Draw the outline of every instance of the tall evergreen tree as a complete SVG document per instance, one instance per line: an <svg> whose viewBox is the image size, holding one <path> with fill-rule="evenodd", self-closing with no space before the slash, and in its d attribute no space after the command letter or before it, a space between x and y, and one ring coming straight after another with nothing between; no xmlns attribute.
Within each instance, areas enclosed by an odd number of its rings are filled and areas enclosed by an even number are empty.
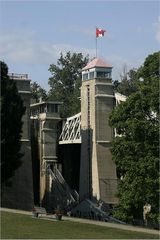
<svg viewBox="0 0 160 240"><path fill-rule="evenodd" d="M143 206L147 203L151 205L151 210L150 217L157 219L159 212L159 130L159 85L159 51L147 57L142 67L138 71L138 75L141 80L137 91L129 96L126 101L122 103L114 109L110 117L110 123L113 128L116 128L116 130L119 135L114 139L112 151L113 159L117 166L118 177L120 178L118 186L119 207L115 214L115 216L123 220L128 221L135 219L143 219Z"/></svg>
<svg viewBox="0 0 160 240"><path fill-rule="evenodd" d="M62 101L63 103L62 110L61 108L61 113L63 117L68 117L73 115L79 112L80 110L80 102L79 98L80 96L81 76L81 72L82 68L86 65L88 61L88 57L83 57L82 53L74 53L72 54L68 51L64 57L62 53L61 53L60 57L57 62L57 65L53 64L50 65L49 71L50 71L52 75L49 79L50 90L48 96L49 100Z"/></svg>
<svg viewBox="0 0 160 240"><path fill-rule="evenodd" d="M18 92L15 82L8 77L8 67L4 62L0 61L0 66L1 88L1 127L2 125L1 132L1 179L2 185L12 181L10 180L14 175L17 168L21 165L21 161L22 153L20 153L21 143L20 141L23 122L22 121L22 117L25 112L25 107L23 106L23 102Z"/></svg>

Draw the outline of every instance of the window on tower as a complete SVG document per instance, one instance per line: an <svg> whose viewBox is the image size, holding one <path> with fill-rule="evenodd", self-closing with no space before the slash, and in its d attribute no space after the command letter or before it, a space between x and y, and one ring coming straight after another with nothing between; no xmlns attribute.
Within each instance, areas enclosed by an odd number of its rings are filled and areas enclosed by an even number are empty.
<svg viewBox="0 0 160 240"><path fill-rule="evenodd" d="M89 79L93 79L94 77L94 72L90 72L89 75Z"/></svg>
<svg viewBox="0 0 160 240"><path fill-rule="evenodd" d="M110 78L111 77L111 73L107 72L103 72L99 71L98 73L97 71L97 78Z"/></svg>
<svg viewBox="0 0 160 240"><path fill-rule="evenodd" d="M84 73L86 74L83 74L83 80L88 80L88 73Z"/></svg>

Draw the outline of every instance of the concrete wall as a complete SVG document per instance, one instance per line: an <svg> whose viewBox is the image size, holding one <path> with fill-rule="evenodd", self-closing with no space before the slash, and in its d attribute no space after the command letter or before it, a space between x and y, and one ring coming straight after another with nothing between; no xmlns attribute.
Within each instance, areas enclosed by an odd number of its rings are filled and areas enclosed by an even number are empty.
<svg viewBox="0 0 160 240"><path fill-rule="evenodd" d="M16 170L15 175L13 178L13 182L11 186L9 187L5 187L3 192L2 199L2 206L4 207L16 209L28 210L32 210L33 206L33 187L32 170L31 153L31 149L30 142L28 141L23 141L22 144L21 151L25 154L22 158L22 163L21 167Z"/></svg>
<svg viewBox="0 0 160 240"><path fill-rule="evenodd" d="M26 106L26 110L25 114L22 119L23 123L22 134L21 143L22 141L21 151L24 155L22 158L22 165L16 170L15 175L12 180L12 184L10 187L6 187L3 189L2 200L2 206L10 208L13 208L27 210L31 210L33 207L34 202L33 201L33 186L32 165L31 153L30 132L30 80L26 79L25 80L21 79L14 79L14 75L12 79L16 82L19 93L20 94L23 101L25 108Z"/></svg>

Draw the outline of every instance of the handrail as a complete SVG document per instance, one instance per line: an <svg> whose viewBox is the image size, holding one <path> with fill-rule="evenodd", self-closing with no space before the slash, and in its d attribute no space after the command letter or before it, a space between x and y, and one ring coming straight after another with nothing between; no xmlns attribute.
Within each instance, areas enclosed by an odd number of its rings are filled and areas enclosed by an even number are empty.
<svg viewBox="0 0 160 240"><path fill-rule="evenodd" d="M72 201L74 204L77 200L77 198L76 200L72 193L73 192L72 190L67 183L63 177L60 172L56 167L53 172L49 167L48 171L54 181L55 180L57 179L60 184L61 188L62 195L65 192ZM77 193L76 193L77 195L79 194Z"/></svg>
<svg viewBox="0 0 160 240"><path fill-rule="evenodd" d="M72 196L74 198L73 196L72 193L73 192L75 191L71 189L63 177L58 169L56 167L55 171L56 175L61 182L62 180L62 182L65 186ZM76 193L75 192L75 194L76 194ZM78 193L77 192L77 194L78 194ZM75 200L76 199L74 199L74 200Z"/></svg>
<svg viewBox="0 0 160 240"><path fill-rule="evenodd" d="M74 202L76 201L71 192L72 192L72 190L67 183L63 177L60 172L56 167L55 170L55 174L60 182L62 184L63 184L67 191L67 192L71 198Z"/></svg>
<svg viewBox="0 0 160 240"><path fill-rule="evenodd" d="M14 73L10 73L7 75L11 78L16 79L28 79L28 74L18 74Z"/></svg>
<svg viewBox="0 0 160 240"><path fill-rule="evenodd" d="M77 201L79 201L79 194L78 193L75 189L71 191L73 192L73 193L76 198Z"/></svg>

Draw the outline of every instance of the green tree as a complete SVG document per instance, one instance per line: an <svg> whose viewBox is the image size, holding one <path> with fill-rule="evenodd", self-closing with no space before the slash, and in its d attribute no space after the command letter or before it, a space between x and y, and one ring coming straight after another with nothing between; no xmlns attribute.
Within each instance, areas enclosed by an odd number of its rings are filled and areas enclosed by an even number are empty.
<svg viewBox="0 0 160 240"><path fill-rule="evenodd" d="M122 103L114 109L110 117L110 125L115 128L119 135L114 139L112 151L113 159L116 163L119 180L118 189L119 204L118 209L115 213L115 216L123 220L128 221L135 219L143 219L143 206L147 203L151 204L151 211L150 215L158 217L159 197L159 119L159 109L158 105L159 99L158 87L159 83L159 64L158 66L159 53L155 53L148 56L145 61L143 66L138 71L139 81L140 83L137 91L129 96L126 101Z"/></svg>
<svg viewBox="0 0 160 240"><path fill-rule="evenodd" d="M58 101L62 101L63 105L61 109L61 113L63 117L68 117L73 115L79 112L80 110L80 102L79 97L80 97L81 75L81 71L83 67L87 64L88 60L88 55L87 57L83 57L82 53L75 53L71 54L70 52L67 52L65 56L61 53L60 57L57 62L57 65L53 64L50 65L49 71L50 71L52 75L49 79L50 90L48 96L49 100Z"/></svg>
<svg viewBox="0 0 160 240"><path fill-rule="evenodd" d="M31 86L30 84L31 90L31 95L32 101L39 102L40 99L44 100L43 101L47 100L47 95L46 90L41 87L37 82L31 82Z"/></svg>
<svg viewBox="0 0 160 240"><path fill-rule="evenodd" d="M120 83L118 80L114 80L113 83L113 89L116 93L118 90L117 89Z"/></svg>
<svg viewBox="0 0 160 240"><path fill-rule="evenodd" d="M114 90L126 96L128 96L133 93L135 93L138 89L138 88L140 81L138 75L137 69L133 68L128 71L127 70L126 64L123 69L122 74L120 76L120 81L117 80L113 82L114 88Z"/></svg>
<svg viewBox="0 0 160 240"><path fill-rule="evenodd" d="M1 179L2 185L8 183L14 175L15 171L21 164L21 158L24 154L20 153L21 143L20 141L22 129L22 117L25 112L25 108L22 101L17 89L15 82L8 77L8 67L4 62L0 61L0 65L1 87L1 122L2 126L1 131Z"/></svg>

